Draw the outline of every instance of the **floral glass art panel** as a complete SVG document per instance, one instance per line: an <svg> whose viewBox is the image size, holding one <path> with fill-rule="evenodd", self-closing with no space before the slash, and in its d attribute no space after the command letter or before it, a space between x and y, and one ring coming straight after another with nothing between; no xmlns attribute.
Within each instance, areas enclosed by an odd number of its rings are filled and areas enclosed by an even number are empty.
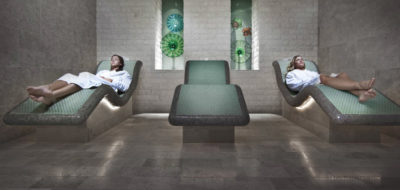
<svg viewBox="0 0 400 190"><path fill-rule="evenodd" d="M160 46L162 54L162 69L167 70L180 70L184 69L184 59L183 55L184 51L184 46L183 33L184 29L183 4L183 0L162 0L162 37Z"/></svg>
<svg viewBox="0 0 400 190"><path fill-rule="evenodd" d="M251 70L252 68L252 9L251 11L252 4L252 0L231 0L231 69L238 70Z"/></svg>
<svg viewBox="0 0 400 190"><path fill-rule="evenodd" d="M232 61L239 64L243 64L246 63L251 56L251 47L249 43L243 40L238 40L234 42L236 43L231 44L231 57Z"/></svg>
<svg viewBox="0 0 400 190"><path fill-rule="evenodd" d="M183 39L180 35L171 33L164 36L161 42L161 46L163 54L167 56L172 58L181 56L183 53Z"/></svg>
<svg viewBox="0 0 400 190"><path fill-rule="evenodd" d="M183 17L179 14L172 14L168 16L167 21L167 26L170 31L175 32L179 32L183 30Z"/></svg>

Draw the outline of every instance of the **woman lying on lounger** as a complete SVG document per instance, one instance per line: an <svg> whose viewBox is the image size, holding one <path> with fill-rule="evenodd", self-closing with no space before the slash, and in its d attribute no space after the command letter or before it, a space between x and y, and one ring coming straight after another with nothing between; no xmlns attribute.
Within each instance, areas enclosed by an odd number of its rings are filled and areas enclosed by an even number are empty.
<svg viewBox="0 0 400 190"><path fill-rule="evenodd" d="M64 75L55 81L50 84L38 86L28 86L26 90L27 90L30 98L35 101L43 103L49 105L55 102L60 98L74 93L84 88L98 87L103 84L111 86L114 90L122 92L126 91L128 89L131 82L132 78L128 72L123 69L124 65L124 61L122 57L118 55L113 55L111 58L111 65L110 70L101 70L95 75L88 72L82 72L77 76L69 73Z"/></svg>
<svg viewBox="0 0 400 190"><path fill-rule="evenodd" d="M296 91L300 91L306 87L306 86L318 84L323 84L339 90L345 90L357 96L359 101L362 102L367 101L367 100L376 96L376 91L372 89L376 78L371 78L370 80L360 81L355 81L349 78L349 76L345 73L326 75L317 73L317 72L306 70L304 61L302 57L296 54L293 58L290 64L287 68L286 83L289 89Z"/></svg>

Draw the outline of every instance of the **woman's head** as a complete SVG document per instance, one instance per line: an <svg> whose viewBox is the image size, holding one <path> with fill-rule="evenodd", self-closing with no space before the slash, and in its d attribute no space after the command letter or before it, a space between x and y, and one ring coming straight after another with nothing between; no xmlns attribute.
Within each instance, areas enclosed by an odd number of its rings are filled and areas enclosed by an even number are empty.
<svg viewBox="0 0 400 190"><path fill-rule="evenodd" d="M114 70L119 71L123 70L124 64L124 59L120 56L116 54L115 54L111 56L111 70Z"/></svg>
<svg viewBox="0 0 400 190"><path fill-rule="evenodd" d="M295 55L297 56L294 56L290 63L290 64L287 68L287 72L289 72L295 69L301 69L301 70L305 69L305 64L303 58L299 55Z"/></svg>

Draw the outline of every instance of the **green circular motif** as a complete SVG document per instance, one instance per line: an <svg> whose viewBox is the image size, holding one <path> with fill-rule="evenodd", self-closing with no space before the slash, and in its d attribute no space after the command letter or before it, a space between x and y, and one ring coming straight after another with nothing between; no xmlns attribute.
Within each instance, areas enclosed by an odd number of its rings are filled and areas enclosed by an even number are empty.
<svg viewBox="0 0 400 190"><path fill-rule="evenodd" d="M242 20L239 18L234 18L232 21L232 27L235 29L241 28L242 26Z"/></svg>
<svg viewBox="0 0 400 190"><path fill-rule="evenodd" d="M180 35L176 34L170 34L172 33L165 35L162 39L161 44L162 53L169 57L177 57L183 54L183 39Z"/></svg>
<svg viewBox="0 0 400 190"><path fill-rule="evenodd" d="M183 17L181 15L177 14L172 14L168 16L167 21L167 26L170 31L174 32L178 32L182 31L183 27Z"/></svg>
<svg viewBox="0 0 400 190"><path fill-rule="evenodd" d="M236 63L245 63L251 56L251 47L249 43L243 40L237 40L231 44L231 60Z"/></svg>

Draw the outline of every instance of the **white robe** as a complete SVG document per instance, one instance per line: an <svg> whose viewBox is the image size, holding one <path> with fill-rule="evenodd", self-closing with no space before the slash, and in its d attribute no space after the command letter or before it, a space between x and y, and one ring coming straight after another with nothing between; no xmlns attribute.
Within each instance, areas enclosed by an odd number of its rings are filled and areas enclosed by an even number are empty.
<svg viewBox="0 0 400 190"><path fill-rule="evenodd" d="M286 83L288 87L288 88L294 91L300 91L306 87L306 86L318 84L320 83L320 74L316 72L307 70L306 69L302 70L298 69L295 69L295 70L288 72L286 76Z"/></svg>
<svg viewBox="0 0 400 190"><path fill-rule="evenodd" d="M99 87L101 84L105 84L110 86L116 91L120 90L118 91L124 92L128 89L131 82L132 78L128 72L124 70L123 71L119 71L101 70L95 75L91 73L87 72L81 72L78 76L68 73L59 78L58 80L61 80L67 82L68 84L72 83L77 85L83 88ZM110 82L101 78L101 76L112 79L114 81Z"/></svg>

